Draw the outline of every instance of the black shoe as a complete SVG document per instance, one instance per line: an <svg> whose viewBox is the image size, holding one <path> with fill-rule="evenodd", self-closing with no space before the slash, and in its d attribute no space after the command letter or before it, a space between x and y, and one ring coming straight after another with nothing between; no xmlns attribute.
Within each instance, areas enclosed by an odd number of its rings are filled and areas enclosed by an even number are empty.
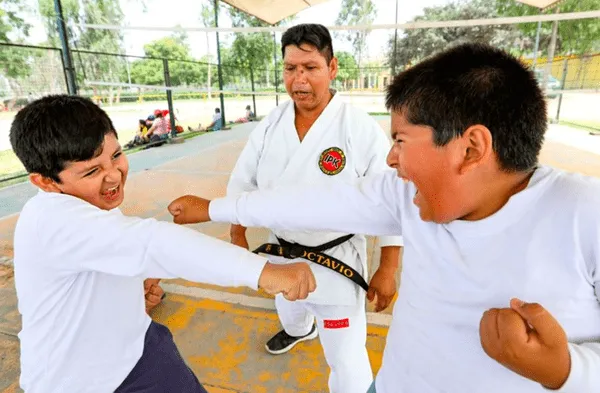
<svg viewBox="0 0 600 393"><path fill-rule="evenodd" d="M269 340L265 346L266 350L270 353L276 355L285 353L292 349L296 344L300 342L314 339L318 336L318 332L315 325L313 325L312 329L307 335L299 337L295 337L288 334L283 330L278 333Z"/></svg>

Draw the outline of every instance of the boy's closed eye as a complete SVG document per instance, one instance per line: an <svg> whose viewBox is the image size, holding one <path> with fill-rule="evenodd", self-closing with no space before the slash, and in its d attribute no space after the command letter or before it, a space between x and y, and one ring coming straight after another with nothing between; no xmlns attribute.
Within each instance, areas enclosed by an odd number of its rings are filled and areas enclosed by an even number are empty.
<svg viewBox="0 0 600 393"><path fill-rule="evenodd" d="M84 174L83 177L89 177L96 173L97 173L98 169L97 167L89 171Z"/></svg>
<svg viewBox="0 0 600 393"><path fill-rule="evenodd" d="M98 172L99 167L92 167L94 168L90 168L86 173L85 171L83 177L89 177L93 175ZM115 160L119 158L123 153L122 150L119 150L113 154L113 160Z"/></svg>

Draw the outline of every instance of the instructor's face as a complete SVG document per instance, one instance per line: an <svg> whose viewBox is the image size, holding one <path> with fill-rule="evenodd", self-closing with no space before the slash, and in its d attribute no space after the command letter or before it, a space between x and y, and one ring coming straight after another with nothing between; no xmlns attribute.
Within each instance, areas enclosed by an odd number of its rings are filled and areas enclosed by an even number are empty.
<svg viewBox="0 0 600 393"><path fill-rule="evenodd" d="M285 46L284 69L283 77L286 89L288 93L296 105L301 109L308 111L320 108L326 106L329 100L329 86L331 81L336 78L337 70L337 59L333 58L329 64L324 56L313 45L303 44L299 47L294 45Z"/></svg>

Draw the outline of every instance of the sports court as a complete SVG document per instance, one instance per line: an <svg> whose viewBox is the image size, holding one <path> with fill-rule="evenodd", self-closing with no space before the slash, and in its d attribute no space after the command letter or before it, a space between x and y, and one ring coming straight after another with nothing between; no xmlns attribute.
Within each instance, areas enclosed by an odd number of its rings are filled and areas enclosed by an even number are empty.
<svg viewBox="0 0 600 393"><path fill-rule="evenodd" d="M133 82L124 71L120 75L94 74L89 70L81 82L87 94L97 97L121 134L120 141L122 145L132 138L135 123L157 108L169 108L184 128L183 136L191 135L185 128L208 124L215 108L222 108L226 119L226 129L187 137L181 142L129 153L130 170L125 200L121 208L124 214L172 221L165 207L174 199L185 194L199 195L210 199L225 195L228 179L239 155L257 122L234 122L248 104L262 117L288 99L276 68L255 69L256 74L225 65L219 75L210 76L219 65L203 61L174 59L166 61L174 73L183 64L198 63L199 67L208 67L195 84L167 80L168 69L154 82ZM152 311L152 318L170 329L184 358L210 393L308 393L327 392L328 367L318 340L302 343L286 354L274 357L265 351L264 344L280 328L272 297L260 291L204 285L182 280L162 280L161 285L167 294L163 302ZM557 93L548 99L549 128L541 155L541 163L600 178L600 120L597 109L600 105L600 54L583 58L558 57L550 61L540 59L540 68L548 66L552 76L563 81ZM12 162L1 167L0 180L14 177L22 179L0 188L0 393L22 392L19 386L19 345L20 317L17 307L12 266L14 228L22 207L36 192L34 187L23 179L23 170ZM380 63L359 69L356 64L351 76L334 84L344 100L370 113L389 136L390 116L385 112L384 89L390 78L389 64ZM371 304L367 306L368 332L367 347L374 374L380 367L393 305L376 314ZM249 8L252 2L232 1L225 2L270 24L326 1L285 1L282 9ZM238 33L247 35L269 33L269 39L280 39L283 27L262 27L258 31L246 26L236 31L222 29L221 40L230 43ZM8 131L16 110L0 111L0 153L10 154ZM135 56L81 52L73 60L85 64L90 57L119 59L113 65L133 67ZM191 226L197 231L229 242L229 225L209 223ZM249 244L252 249L265 242L267 234L265 229L248 228ZM368 247L370 277L378 268L379 248L371 238ZM32 47L28 49L59 60L59 48ZM63 75L63 67L58 62L46 62L48 75ZM188 34L204 35L214 41L216 30L189 29ZM115 26L100 23L84 26L90 30L111 31ZM270 21L263 18L276 11L283 17ZM68 76L58 91L70 89ZM147 26L133 31L139 35L152 29ZM26 100L27 95L22 92L15 102ZM398 19L390 22L408 30L409 26L399 24ZM145 54L140 61L156 61ZM124 100L112 102L117 92ZM281 59L275 56L276 67L281 67ZM368 27L357 22L359 32ZM394 28L379 28L393 34ZM216 86L215 78L224 79Z"/></svg>
<svg viewBox="0 0 600 393"><path fill-rule="evenodd" d="M285 355L275 357L266 353L263 347L265 340L279 329L272 299L267 295L244 289L222 288L191 283L183 280L165 280L164 288L168 295L164 302L153 311L153 318L171 328L181 352L211 393L232 392L324 392L327 385L327 366L317 340L301 344ZM229 174L254 124L250 123L219 133L212 133L188 140L184 144L136 153L130 159L133 170L128 183L128 193L123 208L124 213L170 221L166 206L171 200L181 195L189 193L202 195L210 198L223 195ZM555 126L550 128L547 141L542 152L542 163L595 176L600 177L600 141L587 133ZM1 359L0 392L18 392L18 343L19 319L8 260L4 260L0 282L0 346L4 355ZM368 346L371 363L375 372L379 368L390 318L391 307L381 314L369 312ZM12 235L18 213L7 213L0 223L0 249L4 258L12 257ZM24 201L18 197L33 192L28 184L23 184L0 190L1 200L11 199L15 210ZM228 240L229 230L227 225L209 223L194 226L200 231L224 240ZM258 246L265 238L264 230L252 229L249 235L250 246ZM389 116L378 116L378 120L385 130L389 130ZM379 261L374 249L370 247L371 261ZM565 133L574 133L577 137L565 141ZM377 269L376 263L370 262L370 271Z"/></svg>

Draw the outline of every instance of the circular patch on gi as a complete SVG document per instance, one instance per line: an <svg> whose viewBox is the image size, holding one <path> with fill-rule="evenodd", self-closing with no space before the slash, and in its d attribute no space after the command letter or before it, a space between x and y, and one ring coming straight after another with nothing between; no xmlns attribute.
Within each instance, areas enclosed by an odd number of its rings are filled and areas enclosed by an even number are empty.
<svg viewBox="0 0 600 393"><path fill-rule="evenodd" d="M331 176L336 175L342 171L345 167L346 159L344 152L340 148L336 147L332 147L323 151L320 156L319 161L319 167L323 173Z"/></svg>

